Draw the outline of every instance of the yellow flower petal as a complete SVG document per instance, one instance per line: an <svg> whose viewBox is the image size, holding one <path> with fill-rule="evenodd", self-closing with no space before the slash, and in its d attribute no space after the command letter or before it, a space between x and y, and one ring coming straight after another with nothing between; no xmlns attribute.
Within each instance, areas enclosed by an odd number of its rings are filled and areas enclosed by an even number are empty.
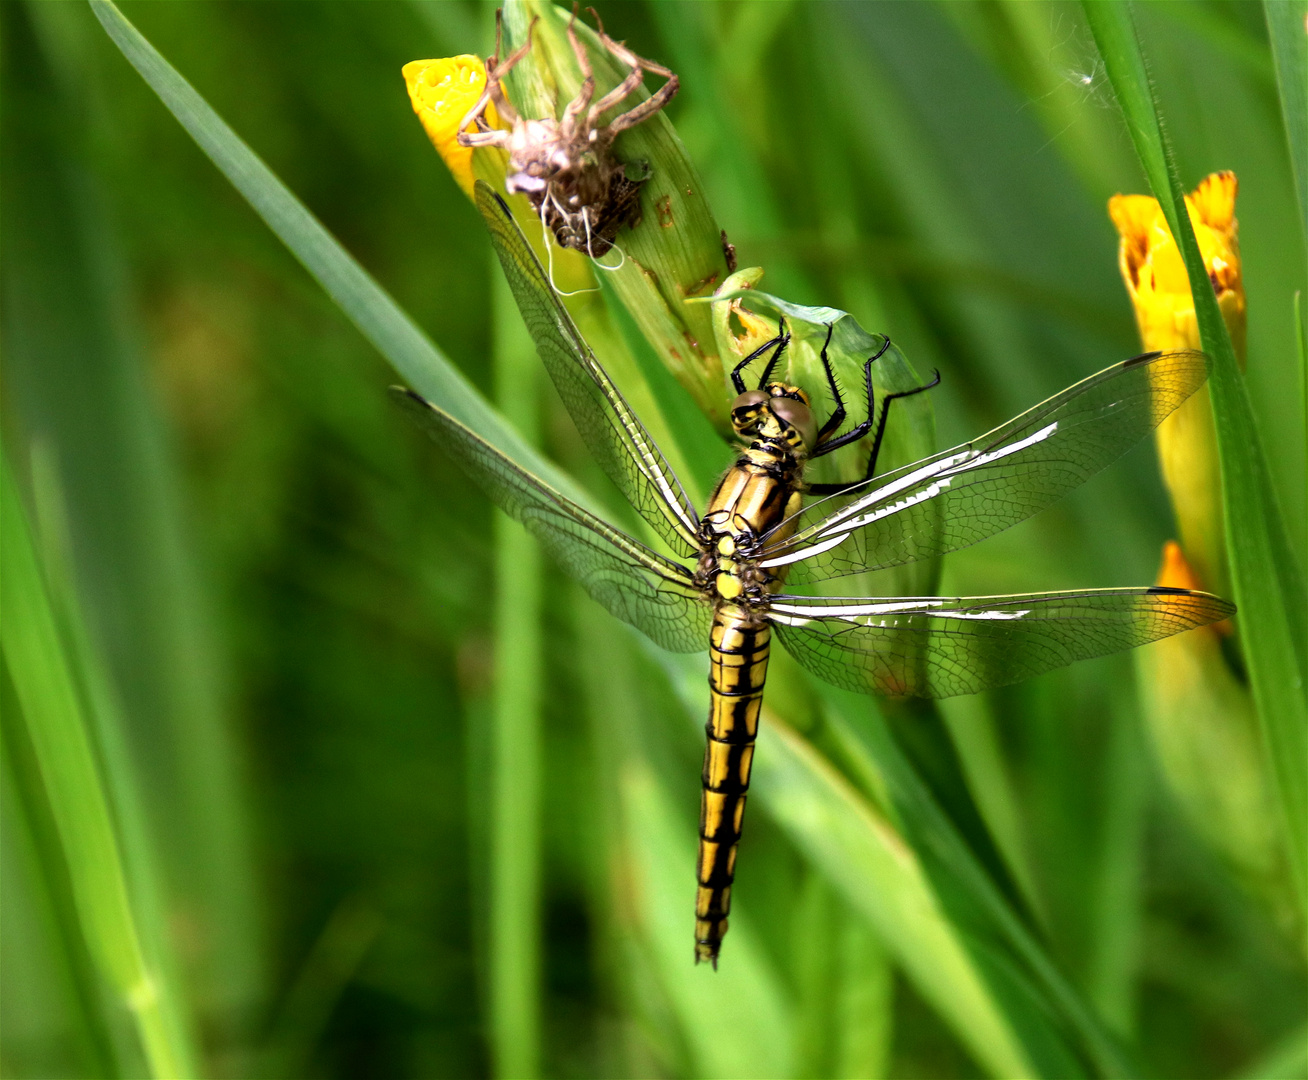
<svg viewBox="0 0 1308 1080"><path fill-rule="evenodd" d="M1143 344L1149 351L1201 347L1186 268L1159 205L1151 196L1118 195L1109 200L1109 212L1120 235L1119 265L1134 307ZM1186 199L1190 220L1237 353L1243 364L1245 337L1245 296L1242 283L1235 204L1238 182L1234 172L1226 171L1208 175Z"/></svg>
<svg viewBox="0 0 1308 1080"><path fill-rule="evenodd" d="M470 195L474 186L473 149L460 146L457 141L459 124L476 103L485 89L486 77L484 62L475 55L466 54L449 58L413 61L404 65L402 71L414 110L433 144L459 184ZM491 126L497 126L499 121L492 102L487 104L486 119ZM470 124L466 130L475 130Z"/></svg>
<svg viewBox="0 0 1308 1080"><path fill-rule="evenodd" d="M1225 594L1229 587L1217 449L1208 390L1205 386L1159 425L1155 434L1162 473L1173 503L1182 546L1202 588ZM1182 257L1156 199L1140 195L1118 195L1109 200L1109 212L1120 236L1119 265L1134 308L1144 350L1199 349L1200 339L1189 282ZM1245 350L1245 295L1242 282L1235 203L1238 185L1234 173L1226 171L1207 176L1185 200L1191 223L1237 354L1243 365Z"/></svg>

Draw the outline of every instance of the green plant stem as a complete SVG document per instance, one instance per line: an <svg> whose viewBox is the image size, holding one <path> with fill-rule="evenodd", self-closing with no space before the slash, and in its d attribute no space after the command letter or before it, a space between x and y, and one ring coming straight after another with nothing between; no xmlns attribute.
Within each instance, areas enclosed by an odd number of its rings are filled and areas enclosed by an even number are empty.
<svg viewBox="0 0 1308 1080"><path fill-rule="evenodd" d="M98 970L133 1019L151 1077L197 1077L195 1057L171 1011L177 1002L162 971L146 958L114 818L70 658L61 639L17 489L5 458L0 457L0 574L5 584L5 616L0 628L0 641L63 849L82 932Z"/></svg>
<svg viewBox="0 0 1308 1080"><path fill-rule="evenodd" d="M504 1078L531 1078L540 1074L540 849L542 650L541 619L542 564L539 546L521 525L496 511L494 523L496 590L494 630L494 678L491 750L490 922L490 1011L495 1073ZM496 269L492 294L496 335L493 348L497 399L505 418L530 440L538 430L537 362L532 341L521 321L506 282Z"/></svg>
<svg viewBox="0 0 1308 1080"><path fill-rule="evenodd" d="M1182 252L1188 272L1203 347L1207 353L1222 476L1223 498L1233 581L1247 663L1265 747L1276 784L1289 857L1301 901L1308 903L1308 754L1308 702L1305 698L1305 626L1308 604L1300 568L1296 565L1271 483L1250 401L1189 220L1180 178L1164 132L1129 4L1088 2L1083 6L1142 164Z"/></svg>

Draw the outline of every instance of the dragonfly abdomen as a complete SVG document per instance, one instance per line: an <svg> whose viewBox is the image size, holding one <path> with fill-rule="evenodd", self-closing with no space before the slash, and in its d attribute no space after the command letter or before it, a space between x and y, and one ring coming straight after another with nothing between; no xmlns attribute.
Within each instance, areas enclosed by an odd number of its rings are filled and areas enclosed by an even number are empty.
<svg viewBox="0 0 1308 1080"><path fill-rule="evenodd" d="M706 730L708 738L703 769L696 911L696 960L716 963L722 937L726 934L737 847L741 833L747 791L769 657L771 630L769 624L747 609L731 604L716 606L710 641L710 709Z"/></svg>

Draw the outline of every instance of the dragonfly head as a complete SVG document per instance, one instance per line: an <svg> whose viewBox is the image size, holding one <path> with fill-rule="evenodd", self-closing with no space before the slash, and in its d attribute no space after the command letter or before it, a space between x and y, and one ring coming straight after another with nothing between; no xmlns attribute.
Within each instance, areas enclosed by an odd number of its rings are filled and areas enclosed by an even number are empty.
<svg viewBox="0 0 1308 1080"><path fill-rule="evenodd" d="M770 440L786 443L794 450L806 452L811 450L816 440L816 424L805 393L801 389L780 383L771 383L766 390L747 391L736 398L731 407L731 422L738 436L749 439L761 436Z"/></svg>

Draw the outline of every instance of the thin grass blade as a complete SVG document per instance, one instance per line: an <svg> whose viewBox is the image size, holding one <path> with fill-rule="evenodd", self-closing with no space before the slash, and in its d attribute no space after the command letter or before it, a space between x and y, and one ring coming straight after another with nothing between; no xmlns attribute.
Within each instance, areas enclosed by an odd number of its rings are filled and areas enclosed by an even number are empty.
<svg viewBox="0 0 1308 1080"><path fill-rule="evenodd" d="M540 726L543 691L542 630L542 560L539 546L522 525L497 511L494 524L495 562L495 595L491 767L491 818L489 951L490 1009L493 1055L498 1076L526 1079L540 1074L540 1006L541 920L540 908L542 741ZM493 287L495 339L493 345L497 398L505 417L529 440L538 429L538 365L534 347L503 277L496 274Z"/></svg>
<svg viewBox="0 0 1308 1080"><path fill-rule="evenodd" d="M542 458L509 426L396 303L184 79L133 26L110 0L89 0L109 36L201 148L365 336L411 386L548 483L577 501L586 501L575 484Z"/></svg>
<svg viewBox="0 0 1308 1080"><path fill-rule="evenodd" d="M79 686L78 659L67 652L43 577L23 506L5 457L0 457L0 575L5 583L5 613L0 640L63 849L83 936L98 970L134 1023L151 1077L198 1077L197 1057L182 1020L182 997L155 958L161 950L156 927L144 922L134 902L116 817L101 769L90 722Z"/></svg>
<svg viewBox="0 0 1308 1080"><path fill-rule="evenodd" d="M1125 3L1085 3L1084 8L1141 162L1182 252L1188 272L1203 345L1209 357L1210 385L1218 438L1231 569L1250 678L1265 743L1276 780L1288 851L1302 901L1308 901L1308 775L1303 764L1308 758L1308 700L1305 695L1308 646L1305 642L1308 608L1301 568L1296 564L1270 478L1251 404L1186 211L1182 185L1161 121L1130 6Z"/></svg>
<svg viewBox="0 0 1308 1080"><path fill-rule="evenodd" d="M1308 0L1264 0L1264 9L1296 191L1304 234L1308 239Z"/></svg>
<svg viewBox="0 0 1308 1080"><path fill-rule="evenodd" d="M63 21L96 33L86 11L61 5L13 4L4 7L3 119L8 161L2 191L6 226L1 331L13 431L41 444L56 470L69 541L67 583L106 667L104 681L121 709L122 760L135 771L142 826L152 837L170 926L186 926L185 970L214 1044L228 1049L246 1036L263 991L265 952L248 812L249 799L226 697L229 670L188 521L181 462L154 393L130 288L130 269L113 230L102 175L85 167L91 144L89 116L100 106L92 85L72 85L72 72L84 72L87 56ZM119 770L106 762L105 779L114 784Z"/></svg>

